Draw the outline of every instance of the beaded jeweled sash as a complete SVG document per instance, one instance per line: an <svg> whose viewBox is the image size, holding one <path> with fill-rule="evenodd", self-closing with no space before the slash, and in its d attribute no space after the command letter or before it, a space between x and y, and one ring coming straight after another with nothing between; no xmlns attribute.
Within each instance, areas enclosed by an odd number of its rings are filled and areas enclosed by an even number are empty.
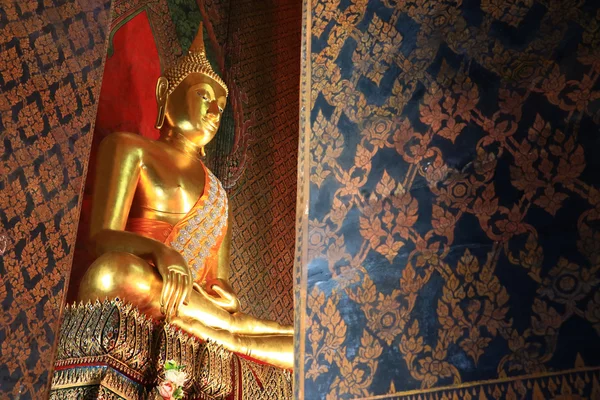
<svg viewBox="0 0 600 400"><path fill-rule="evenodd" d="M203 193L192 209L173 229L165 242L181 253L192 271L195 282L203 283L207 270L206 265L209 260L215 257L227 229L228 209L227 195L220 182L211 171L203 165L205 172L205 183Z"/></svg>

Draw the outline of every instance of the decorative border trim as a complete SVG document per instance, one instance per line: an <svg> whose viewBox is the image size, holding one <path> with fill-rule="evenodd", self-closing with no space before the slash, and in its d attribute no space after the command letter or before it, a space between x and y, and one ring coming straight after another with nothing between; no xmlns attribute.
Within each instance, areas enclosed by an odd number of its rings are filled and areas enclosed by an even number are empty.
<svg viewBox="0 0 600 400"><path fill-rule="evenodd" d="M300 80L299 123L298 180L296 215L296 250L294 270L295 280L295 340L297 344L295 349L294 398L304 398L304 367L306 332L306 320L304 316L306 310L307 294L307 281L308 273L307 269L308 255L308 224L310 200L310 161L311 115L312 106L311 97L311 64L312 0L303 0L303 14L301 54L301 75Z"/></svg>
<svg viewBox="0 0 600 400"><path fill-rule="evenodd" d="M382 395L360 398L354 400L369 400L392 399L396 400L410 396L419 395L422 400L434 399L433 394L438 398L440 392L446 392L441 395L447 395L451 392L468 389L474 389L492 385L497 386L507 383L522 381L535 381L555 377L564 377L575 374L584 373L589 373L596 374L600 371L600 367L585 367L568 370L526 375L471 382L450 386L444 386L427 389L418 389ZM424 396L422 395L432 395L430 396Z"/></svg>

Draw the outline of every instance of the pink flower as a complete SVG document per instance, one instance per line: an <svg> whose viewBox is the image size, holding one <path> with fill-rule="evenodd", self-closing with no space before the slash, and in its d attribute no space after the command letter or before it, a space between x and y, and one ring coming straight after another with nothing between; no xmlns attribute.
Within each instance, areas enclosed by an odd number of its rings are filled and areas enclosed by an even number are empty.
<svg viewBox="0 0 600 400"><path fill-rule="evenodd" d="M158 388L160 396L165 400L174 400L173 394L175 390L175 386L172 382L168 381L163 381L159 386Z"/></svg>

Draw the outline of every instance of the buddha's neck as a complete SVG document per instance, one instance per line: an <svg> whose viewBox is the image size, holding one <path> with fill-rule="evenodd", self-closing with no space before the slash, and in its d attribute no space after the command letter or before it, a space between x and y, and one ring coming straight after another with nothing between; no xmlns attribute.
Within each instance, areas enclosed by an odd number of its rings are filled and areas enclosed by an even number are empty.
<svg viewBox="0 0 600 400"><path fill-rule="evenodd" d="M204 153L203 147L196 144L182 134L172 129L161 131L161 137L157 140L167 143L171 146L183 153L194 159L200 160Z"/></svg>

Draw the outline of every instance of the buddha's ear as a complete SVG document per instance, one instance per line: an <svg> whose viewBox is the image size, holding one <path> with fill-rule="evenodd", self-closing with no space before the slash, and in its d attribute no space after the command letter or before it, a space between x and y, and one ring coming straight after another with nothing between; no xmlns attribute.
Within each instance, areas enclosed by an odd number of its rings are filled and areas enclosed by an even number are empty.
<svg viewBox="0 0 600 400"><path fill-rule="evenodd" d="M155 126L157 129L161 129L164 122L165 115L166 111L167 95L169 85L168 80L162 76L158 78L155 92L157 103L158 109L158 113L156 122Z"/></svg>

